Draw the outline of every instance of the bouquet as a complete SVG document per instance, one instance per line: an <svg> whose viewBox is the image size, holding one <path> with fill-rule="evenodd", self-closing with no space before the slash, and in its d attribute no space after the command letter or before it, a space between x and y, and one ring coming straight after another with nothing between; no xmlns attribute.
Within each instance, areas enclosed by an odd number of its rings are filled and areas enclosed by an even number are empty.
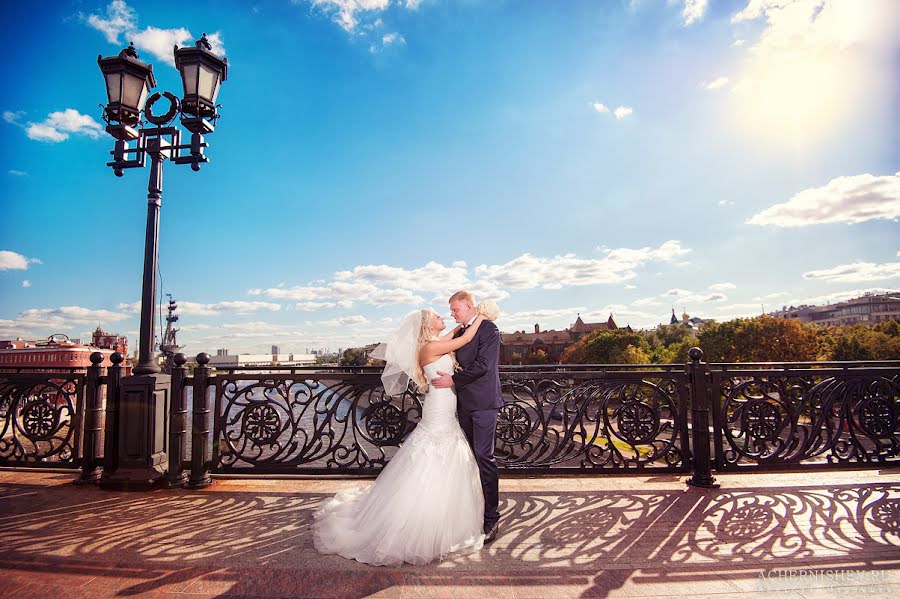
<svg viewBox="0 0 900 599"><path fill-rule="evenodd" d="M500 313L500 309L494 301L485 301L479 303L476 307L476 312L484 317L485 319L493 321L499 317Z"/></svg>

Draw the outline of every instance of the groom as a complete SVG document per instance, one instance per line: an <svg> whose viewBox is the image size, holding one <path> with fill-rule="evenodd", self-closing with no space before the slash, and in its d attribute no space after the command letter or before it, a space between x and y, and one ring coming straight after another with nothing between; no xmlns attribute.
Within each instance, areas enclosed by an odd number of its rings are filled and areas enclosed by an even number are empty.
<svg viewBox="0 0 900 599"><path fill-rule="evenodd" d="M485 320L479 328L473 340L456 351L456 358L461 370L453 374L438 371L439 376L431 381L435 388L448 388L455 385L457 394L457 411L460 424L474 452L479 469L485 503L484 522L485 544L493 541L498 533L499 513L498 468L494 457L495 435L498 413L502 403L499 369L500 334L493 321ZM454 337L459 337L477 316L473 295L467 291L459 291L449 298L451 313L456 322L464 325Z"/></svg>

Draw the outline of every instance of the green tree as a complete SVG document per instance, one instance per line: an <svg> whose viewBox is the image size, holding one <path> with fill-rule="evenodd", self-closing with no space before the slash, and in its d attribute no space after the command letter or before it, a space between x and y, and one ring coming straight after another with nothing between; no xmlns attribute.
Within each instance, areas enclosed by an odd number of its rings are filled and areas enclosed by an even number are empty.
<svg viewBox="0 0 900 599"><path fill-rule="evenodd" d="M891 335L888 331L893 332L900 328L895 326L888 326L871 328L858 324L842 327L836 332L830 358L837 361L851 360L893 360L900 359L900 334ZM879 324L889 325L889 322Z"/></svg>
<svg viewBox="0 0 900 599"><path fill-rule="evenodd" d="M575 343L566 348L562 356L562 363L573 363L620 364L635 363L650 363L651 348L645 336L636 332L629 332L624 329L596 331L588 334Z"/></svg>
<svg viewBox="0 0 900 599"><path fill-rule="evenodd" d="M349 348L343 351L341 359L341 365L348 366L364 366L368 363L364 352L361 348Z"/></svg>
<svg viewBox="0 0 900 599"><path fill-rule="evenodd" d="M748 319L737 319L721 323L714 323L705 328L699 337L699 343L704 352L706 360L710 362L803 361L815 361L819 354L820 337L813 327L804 326L795 321L764 316Z"/></svg>
<svg viewBox="0 0 900 599"><path fill-rule="evenodd" d="M661 325L654 330L645 333L651 348L651 362L660 364L671 363L683 363L688 361L688 352L690 348L699 345L696 331L681 324L671 324L669 325Z"/></svg>
<svg viewBox="0 0 900 599"><path fill-rule="evenodd" d="M523 359L523 363L529 365L533 365L550 364L552 361L544 349L538 349L537 350L526 355Z"/></svg>

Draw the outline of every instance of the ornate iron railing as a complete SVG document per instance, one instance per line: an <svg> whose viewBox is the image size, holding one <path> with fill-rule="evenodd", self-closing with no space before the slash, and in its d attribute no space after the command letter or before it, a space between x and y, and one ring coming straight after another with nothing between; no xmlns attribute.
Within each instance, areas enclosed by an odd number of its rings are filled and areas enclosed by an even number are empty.
<svg viewBox="0 0 900 599"><path fill-rule="evenodd" d="M692 349L690 363L683 365L601 365L501 367L503 405L498 415L496 457L505 472L691 472L691 484L713 486L712 471L900 465L900 362L769 364L705 364L700 350ZM411 390L399 397L388 397L381 386L379 368L237 368L212 370L204 353L190 374L183 355L176 356L171 382L171 398L166 425L169 442L167 484L204 487L215 473L294 474L377 474L388 462L422 416L422 399ZM87 372L61 368L51 372L21 368L0 373L0 466L82 467L80 482L94 482L117 469L120 438L122 355L114 354L108 376L100 364L104 357L96 352Z"/></svg>
<svg viewBox="0 0 900 599"><path fill-rule="evenodd" d="M0 466L22 465L36 467L79 467L84 402L85 374L76 373L73 369L57 369L53 372L29 372L20 370L16 372L0 374Z"/></svg>
<svg viewBox="0 0 900 599"><path fill-rule="evenodd" d="M217 472L240 472L252 467L255 472L372 473L384 467L406 436L414 429L422 413L421 398L410 390L398 398L385 395L377 371L350 372L302 371L291 374L269 373L252 376L246 372L225 372L216 375L212 466ZM661 468L685 471L687 467L687 379L684 370L649 369L645 372L602 370L545 369L541 372L515 371L500 374L505 402L499 413L497 429L497 456L500 467L507 470L577 470Z"/></svg>
<svg viewBox="0 0 900 599"><path fill-rule="evenodd" d="M711 386L714 403L713 407L715 467L722 470L756 467L772 468L822 465L883 464L900 457L900 372L896 365L838 364L766 365L712 365Z"/></svg>

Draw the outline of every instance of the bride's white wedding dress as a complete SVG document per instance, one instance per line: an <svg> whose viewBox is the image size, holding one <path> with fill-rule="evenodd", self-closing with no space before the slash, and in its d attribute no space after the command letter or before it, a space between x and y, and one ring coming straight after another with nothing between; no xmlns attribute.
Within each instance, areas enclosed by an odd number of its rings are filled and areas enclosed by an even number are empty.
<svg viewBox="0 0 900 599"><path fill-rule="evenodd" d="M477 464L456 416L456 393L452 390L431 387L423 401L422 418L371 486L339 493L314 514L313 532L315 549L323 553L332 553L373 565L424 564L433 560L480 550L484 540L483 527L484 502ZM422 368L428 380L437 376L436 371L452 372L452 361L448 354Z"/></svg>

